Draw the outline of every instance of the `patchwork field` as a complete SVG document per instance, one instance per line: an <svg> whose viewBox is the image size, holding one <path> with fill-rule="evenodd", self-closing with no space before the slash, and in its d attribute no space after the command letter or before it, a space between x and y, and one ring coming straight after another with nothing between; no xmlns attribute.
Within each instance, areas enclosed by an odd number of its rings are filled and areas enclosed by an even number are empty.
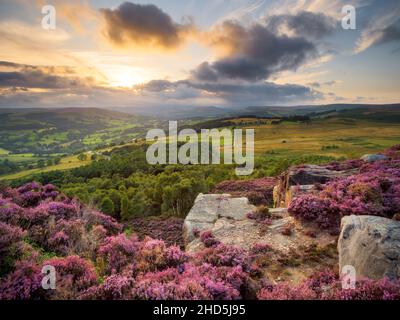
<svg viewBox="0 0 400 320"><path fill-rule="evenodd" d="M400 123L387 123L376 121L335 118L317 119L306 122L283 122L276 124L254 124L234 127L243 129L250 128L255 128L255 145L256 167L270 168L270 170L263 171L258 175L277 173L276 165L284 167L289 163L305 161L320 163L335 160L358 158L365 154L377 152L400 142ZM37 168L1 176L0 180L12 180L27 177L38 173L75 168L90 163L90 160L80 161L75 155L62 158L61 163L43 168ZM31 155L15 155L19 161L27 160ZM110 151L113 147L100 149L101 152ZM132 142L123 145L136 144Z"/></svg>
<svg viewBox="0 0 400 320"><path fill-rule="evenodd" d="M299 123L285 122L278 125L261 125L255 127L255 154L261 154L267 152L274 154L317 154L336 157L356 158L363 154L376 152L395 144L400 143L400 123L383 123L361 120L326 119L312 121L307 123Z"/></svg>

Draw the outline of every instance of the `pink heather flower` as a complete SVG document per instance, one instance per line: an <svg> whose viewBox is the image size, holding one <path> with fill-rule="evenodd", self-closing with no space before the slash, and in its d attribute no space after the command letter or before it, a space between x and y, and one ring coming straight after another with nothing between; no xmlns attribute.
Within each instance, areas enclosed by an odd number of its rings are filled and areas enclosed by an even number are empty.
<svg viewBox="0 0 400 320"><path fill-rule="evenodd" d="M98 286L91 287L83 293L80 297L80 299L87 300L122 300L133 299L132 289L134 284L134 278L121 275L112 275L105 278L103 283Z"/></svg>
<svg viewBox="0 0 400 320"><path fill-rule="evenodd" d="M215 238L211 231L204 231L200 234L200 238L201 242L206 246L204 247L212 247L217 246L220 242L219 240L215 239Z"/></svg>
<svg viewBox="0 0 400 320"><path fill-rule="evenodd" d="M128 239L125 234L121 234L117 236L113 236L106 238L104 242L98 250L98 256L104 260L106 264L106 271L111 274L112 273L117 273L122 272L124 268L130 265L134 264L135 260L136 254L139 248L138 238L134 236Z"/></svg>
<svg viewBox="0 0 400 320"><path fill-rule="evenodd" d="M166 249L165 251L167 263L170 266L176 266L181 264L187 261L188 259L188 257L186 253L182 251L179 247L175 246L171 246L167 248Z"/></svg>
<svg viewBox="0 0 400 320"><path fill-rule="evenodd" d="M34 300L46 297L45 296L45 292L42 288L41 283L43 276L41 273L41 268L35 264L31 261L21 261L16 263L15 270L7 275L0 283L0 300Z"/></svg>
<svg viewBox="0 0 400 320"><path fill-rule="evenodd" d="M27 234L21 228L9 225L5 223L1 222L0 223L0 265L2 264L3 260L4 257L5 259L6 254L10 249L12 245L22 240L22 238Z"/></svg>

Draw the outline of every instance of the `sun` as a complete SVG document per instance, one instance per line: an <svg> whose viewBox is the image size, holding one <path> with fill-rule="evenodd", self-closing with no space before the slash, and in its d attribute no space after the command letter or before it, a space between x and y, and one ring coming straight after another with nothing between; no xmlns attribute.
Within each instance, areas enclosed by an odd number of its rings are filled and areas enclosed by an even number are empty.
<svg viewBox="0 0 400 320"><path fill-rule="evenodd" d="M107 79L109 86L114 87L132 88L134 86L141 83L147 82L151 76L147 74L143 68L126 65L109 65L100 69Z"/></svg>
<svg viewBox="0 0 400 320"><path fill-rule="evenodd" d="M129 73L124 73L116 75L111 79L110 80L110 85L113 87L119 87L130 88L145 81L143 77L138 74L127 72Z"/></svg>
<svg viewBox="0 0 400 320"><path fill-rule="evenodd" d="M108 77L110 85L110 86L115 87L131 88L136 85L142 83L146 82L146 77L142 73L137 70L126 70L116 73L114 73Z"/></svg>

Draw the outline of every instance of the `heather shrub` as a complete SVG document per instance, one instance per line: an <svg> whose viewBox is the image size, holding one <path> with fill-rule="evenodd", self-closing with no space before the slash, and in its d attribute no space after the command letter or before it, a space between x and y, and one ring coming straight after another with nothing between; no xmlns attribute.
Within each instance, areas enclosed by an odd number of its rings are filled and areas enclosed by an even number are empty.
<svg viewBox="0 0 400 320"><path fill-rule="evenodd" d="M160 240L155 240L150 238L146 238L140 246L140 252L138 252L137 271L153 271L162 269L167 266L166 253L166 246L164 242Z"/></svg>
<svg viewBox="0 0 400 320"><path fill-rule="evenodd" d="M171 268L153 273L148 273L138 278L133 291L134 296L136 299L147 300L202 300L211 299L211 295L207 291L201 284L201 280L199 276L195 278L191 277L190 278L183 276L176 268Z"/></svg>
<svg viewBox="0 0 400 320"><path fill-rule="evenodd" d="M26 234L21 228L9 225L0 221L0 276L5 272L9 270L13 266L15 259L21 255L22 250L22 246L21 241Z"/></svg>
<svg viewBox="0 0 400 320"><path fill-rule="evenodd" d="M165 253L166 257L167 265L172 266L178 266L182 264L188 260L188 255L178 247L176 246L171 246L166 248Z"/></svg>
<svg viewBox="0 0 400 320"><path fill-rule="evenodd" d="M119 223L113 218L107 215L101 213L97 211L88 209L83 207L82 212L82 218L85 222L87 227L92 227L96 225L100 225L104 227L104 228L107 232L108 235L115 235L121 232L122 232L122 225Z"/></svg>
<svg viewBox="0 0 400 320"><path fill-rule="evenodd" d="M3 258L5 254L9 252L10 248L13 244L18 242L21 241L25 234L21 228L9 225L5 223L1 222L0 223L0 258Z"/></svg>
<svg viewBox="0 0 400 320"><path fill-rule="evenodd" d="M219 245L220 242L214 236L211 231L204 231L200 233L200 239L202 243L203 243L205 247L210 248L208 247L213 247Z"/></svg>
<svg viewBox="0 0 400 320"><path fill-rule="evenodd" d="M7 275L0 283L0 300L35 300L47 297L46 296L46 292L42 288L41 283L42 279L41 268L36 264L29 260L27 261L21 261L16 263L15 270Z"/></svg>
<svg viewBox="0 0 400 320"><path fill-rule="evenodd" d="M94 286L90 288L85 291L80 295L79 299L86 300L123 300L134 299L132 289L134 285L134 278L117 274L111 275L105 278L103 283L98 286Z"/></svg>
<svg viewBox="0 0 400 320"><path fill-rule="evenodd" d="M273 204L273 189L276 183L276 178L272 177L264 177L264 178L249 180L234 180L224 181L216 185L212 192L213 193L227 193L232 195L236 197L247 197L249 200L249 202L255 205L264 205L268 206Z"/></svg>
<svg viewBox="0 0 400 320"><path fill-rule="evenodd" d="M17 204L7 199L0 198L0 221L14 225L16 225L20 222L23 217L24 213L24 209Z"/></svg>
<svg viewBox="0 0 400 320"><path fill-rule="evenodd" d="M340 288L340 284L336 284L334 288L331 293L329 292L323 296L324 299L347 300L400 300L400 281L391 281L385 278L380 280L374 280L366 279L357 281L355 290L350 289L346 290Z"/></svg>
<svg viewBox="0 0 400 320"><path fill-rule="evenodd" d="M341 171L355 169L360 168L364 163L364 161L360 159L358 159L354 160L336 161L332 162L325 166L327 169L337 171Z"/></svg>
<svg viewBox="0 0 400 320"><path fill-rule="evenodd" d="M400 280L390 281L386 279L377 280L363 279L358 280L355 285L355 289L343 289L341 282L337 274L329 270L326 270L317 272L307 279L296 285L285 282L280 283L276 285L266 284L257 294L258 299L263 300L284 300L288 299L293 300L379 300L396 300L400 299Z"/></svg>
<svg viewBox="0 0 400 320"><path fill-rule="evenodd" d="M360 168L360 172L351 176L335 179L322 186L322 190L317 194L313 195L307 194L299 195L292 200L289 206L288 211L294 216L300 219L308 221L314 221L323 228L331 229L338 233L341 217L348 215L373 215L386 217L390 218L400 211L400 161L396 160L388 160L365 164Z"/></svg>
<svg viewBox="0 0 400 320"><path fill-rule="evenodd" d="M260 300L311 300L316 299L316 295L307 285L303 284L299 285L295 285L288 283L281 283L275 286L271 285L263 288L258 292L257 297Z"/></svg>
<svg viewBox="0 0 400 320"><path fill-rule="evenodd" d="M271 251L272 250L270 246L270 245L262 243L255 243L250 249L250 254L254 255L265 254Z"/></svg>
<svg viewBox="0 0 400 320"><path fill-rule="evenodd" d="M139 276L134 288L134 294L137 299L164 300L194 300L205 299L228 300L240 298L240 290L245 280L245 276L240 267L233 268L223 267L218 268L207 264L199 266L195 266L191 264L184 264L180 269L170 268L164 270Z"/></svg>
<svg viewBox="0 0 400 320"><path fill-rule="evenodd" d="M70 219L77 216L77 215L79 211L79 205L76 203L54 202L45 202L35 209L46 211L50 216L54 216L57 220L60 219Z"/></svg>
<svg viewBox="0 0 400 320"><path fill-rule="evenodd" d="M56 271L56 288L52 293L52 299L76 299L83 292L97 283L97 276L93 265L88 261L77 256L69 256L64 258L54 258L44 261L42 265L50 265L54 267Z"/></svg>
<svg viewBox="0 0 400 320"><path fill-rule="evenodd" d="M384 154L390 158L395 160L400 159L400 144L398 144L391 147L386 150L385 150Z"/></svg>
<svg viewBox="0 0 400 320"><path fill-rule="evenodd" d="M134 232L138 235L139 239L143 239L147 236L154 239L159 239L164 241L168 245L176 245L182 248L184 247L184 243L182 233L183 219L174 217L155 217L157 218L151 217L147 218L138 218L132 219L129 223L129 225Z"/></svg>
<svg viewBox="0 0 400 320"><path fill-rule="evenodd" d="M121 234L116 236L107 237L102 245L98 248L98 261L103 267L103 272L107 274L113 274L122 272L125 268L129 267L131 268L134 266L136 254L139 248L138 240L136 236L132 236L128 238L125 234Z"/></svg>
<svg viewBox="0 0 400 320"><path fill-rule="evenodd" d="M244 270L249 270L250 261L248 256L245 251L237 247L229 245L221 244L217 244L219 245L212 246L198 252L194 256L195 261L199 264L203 263L207 263L213 266L219 267L220 266L233 267L240 266Z"/></svg>
<svg viewBox="0 0 400 320"><path fill-rule="evenodd" d="M292 200L288 208L288 212L297 218L307 221L314 221L318 223L322 228L338 228L340 224L340 210L336 203L330 199L322 198L316 195L305 194L295 198Z"/></svg>
<svg viewBox="0 0 400 320"><path fill-rule="evenodd" d="M8 195L17 203L25 207L31 206L35 206L41 201L47 199L51 200L55 200L59 193L56 189L54 185L49 184L44 186L36 182L32 182L24 185L20 187L13 192L9 192Z"/></svg>

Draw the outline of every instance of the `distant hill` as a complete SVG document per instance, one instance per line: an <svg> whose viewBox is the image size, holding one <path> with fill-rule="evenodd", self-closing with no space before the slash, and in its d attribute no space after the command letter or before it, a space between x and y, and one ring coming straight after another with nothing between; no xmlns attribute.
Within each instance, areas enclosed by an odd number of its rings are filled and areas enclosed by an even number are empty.
<svg viewBox="0 0 400 320"><path fill-rule="evenodd" d="M223 118L247 115L266 117L276 117L302 115L323 114L343 112L350 116L352 112L356 115L359 115L359 111L366 112L368 111L382 113L386 113L391 111L398 112L400 109L400 104L378 104L374 105L360 104L331 104L327 105L310 105L288 106L251 106L243 108L231 108L211 106L205 107L183 106L148 107L144 108L140 107L130 108L115 108L115 110L128 113L155 117L162 119L176 120L185 119L210 119Z"/></svg>
<svg viewBox="0 0 400 320"><path fill-rule="evenodd" d="M97 108L63 108L61 109L19 109L15 110L11 109L0 109L0 130L35 130L53 127L66 130L69 129L78 129L88 131L105 128L112 125L110 121L114 120L125 121L137 121L137 117L129 114Z"/></svg>
<svg viewBox="0 0 400 320"><path fill-rule="evenodd" d="M79 152L97 147L130 140L144 134L152 120L146 117L98 108L72 108L50 109L0 109L0 148L17 154L25 153L46 154Z"/></svg>

